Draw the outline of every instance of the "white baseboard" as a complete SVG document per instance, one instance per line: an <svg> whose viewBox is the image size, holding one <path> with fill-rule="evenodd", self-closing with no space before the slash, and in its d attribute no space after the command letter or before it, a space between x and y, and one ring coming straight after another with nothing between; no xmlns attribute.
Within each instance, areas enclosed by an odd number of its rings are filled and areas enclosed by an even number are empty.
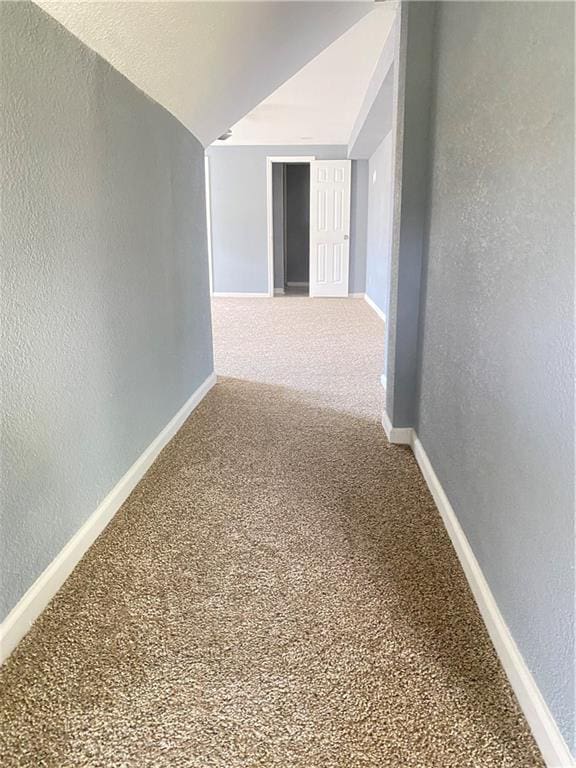
<svg viewBox="0 0 576 768"><path fill-rule="evenodd" d="M213 372L197 389L177 413L120 480L29 589L0 626L0 665L5 661L63 584L88 549L110 521L134 488L150 467L161 451L177 432L188 417L216 382L216 376Z"/></svg>
<svg viewBox="0 0 576 768"><path fill-rule="evenodd" d="M555 721L500 612L499 608L464 532L418 437L412 428L394 428L389 417L384 409L382 422L386 435L391 443L411 445L417 462L442 518L501 663L548 768L575 768L576 763Z"/></svg>
<svg viewBox="0 0 576 768"><path fill-rule="evenodd" d="M396 444L413 445L414 430L410 427L402 428L393 427L387 412L383 409L382 420L382 425L390 443Z"/></svg>
<svg viewBox="0 0 576 768"><path fill-rule="evenodd" d="M386 397L387 387L387 378L386 374L382 373L380 377L380 382L384 392L384 398Z"/></svg>
<svg viewBox="0 0 576 768"><path fill-rule="evenodd" d="M501 663L548 768L573 768L576 764L541 693L518 648L499 610L498 606L463 530L424 449L417 436L413 434L412 444L415 457L436 504L452 542Z"/></svg>
<svg viewBox="0 0 576 768"><path fill-rule="evenodd" d="M214 292L210 295L215 298L269 298L270 294L266 292L257 293L249 292Z"/></svg>
<svg viewBox="0 0 576 768"><path fill-rule="evenodd" d="M232 292L212 292L211 296L214 298L270 298L270 294L266 293L233 292ZM348 298L366 299L370 303L364 293L353 293L348 295ZM276 296L285 295L285 289L274 289L273 295ZM289 283L288 287L306 286L309 284ZM375 303L373 306L382 318L383 316L378 308L377 310Z"/></svg>
<svg viewBox="0 0 576 768"><path fill-rule="evenodd" d="M384 312L378 306L368 295L369 294L364 294L364 298L366 302L376 313L385 324L386 322L386 316Z"/></svg>

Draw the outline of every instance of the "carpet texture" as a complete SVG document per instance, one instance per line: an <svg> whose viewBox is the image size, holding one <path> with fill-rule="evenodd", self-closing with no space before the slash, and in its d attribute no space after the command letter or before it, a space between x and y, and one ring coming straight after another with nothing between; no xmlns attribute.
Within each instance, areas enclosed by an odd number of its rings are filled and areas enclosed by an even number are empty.
<svg viewBox="0 0 576 768"><path fill-rule="evenodd" d="M283 298L268 300L220 299L213 306L219 382L169 445L3 668L1 675L1 766L51 767L350 768L540 768L542 762L496 658L444 528L409 449L390 446L379 423L383 325L363 301Z"/></svg>

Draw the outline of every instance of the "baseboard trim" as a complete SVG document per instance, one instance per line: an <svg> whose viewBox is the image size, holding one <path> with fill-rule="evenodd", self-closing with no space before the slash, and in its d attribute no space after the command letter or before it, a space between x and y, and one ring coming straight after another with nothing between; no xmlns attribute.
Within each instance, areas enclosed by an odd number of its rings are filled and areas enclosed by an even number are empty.
<svg viewBox="0 0 576 768"><path fill-rule="evenodd" d="M503 617L471 547L443 488L415 431L411 428L394 428L389 417L384 409L382 417L382 424L389 441L396 444L410 445L454 547L497 654L546 764L547 768L576 768L576 759L572 755L536 683L521 654Z"/></svg>
<svg viewBox="0 0 576 768"><path fill-rule="evenodd" d="M161 451L174 436L191 413L198 405L216 382L216 376L213 372L196 390L178 412L135 462L76 533L68 542L28 590L0 626L0 665L4 662L15 648L61 587L82 557L106 526L153 463Z"/></svg>
<svg viewBox="0 0 576 768"><path fill-rule="evenodd" d="M369 294L364 294L364 298L366 302L376 313L385 324L386 322L386 314L378 306L368 295Z"/></svg>
<svg viewBox="0 0 576 768"><path fill-rule="evenodd" d="M212 292L211 296L214 298L270 298L270 294L266 293L234 292ZM386 318L377 307L368 299L364 293L354 293L348 294L348 298L361 299L365 299L384 320ZM286 294L284 289L274 289L273 296L281 296ZM309 284L289 283L288 287L297 287Z"/></svg>
<svg viewBox="0 0 576 768"><path fill-rule="evenodd" d="M574 768L576 762L561 734L556 723L503 618L478 562L444 490L418 437L413 433L412 445L416 460L435 502L459 559L498 656L548 768Z"/></svg>
<svg viewBox="0 0 576 768"><path fill-rule="evenodd" d="M411 427L405 428L401 428L393 427L387 412L384 409L382 416L382 425L390 443L406 445L412 445L414 437L414 431Z"/></svg>
<svg viewBox="0 0 576 768"><path fill-rule="evenodd" d="M215 298L269 298L270 294L266 292L212 292L212 297Z"/></svg>

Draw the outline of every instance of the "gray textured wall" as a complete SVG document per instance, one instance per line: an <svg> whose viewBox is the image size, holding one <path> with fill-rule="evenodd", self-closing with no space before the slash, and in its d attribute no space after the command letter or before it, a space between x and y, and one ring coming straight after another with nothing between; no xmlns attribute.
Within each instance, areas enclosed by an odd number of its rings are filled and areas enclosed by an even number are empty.
<svg viewBox="0 0 576 768"><path fill-rule="evenodd" d="M215 292L244 292L265 293L267 288L266 156L314 156L318 159L345 159L347 146L221 146L209 147L205 152L209 156L212 222L213 288ZM366 181L365 169L352 174L350 274L350 292L364 292L365 230L365 207L356 206L355 198L357 194L364 195L365 191L357 191ZM361 233L359 237L351 236L354 231Z"/></svg>
<svg viewBox="0 0 576 768"><path fill-rule="evenodd" d="M285 197L286 243L286 265L287 283L308 283L309 279L310 189L310 164L294 164L288 163L285 169L286 178Z"/></svg>
<svg viewBox="0 0 576 768"><path fill-rule="evenodd" d="M162 108L150 100L36 6L25 3L0 3L0 95L2 104L0 154L2 173L1 281L2 364L1 589L0 613L4 616L212 370L211 336L204 204L203 151L196 139Z"/></svg>
<svg viewBox="0 0 576 768"><path fill-rule="evenodd" d="M465 531L507 623L568 743L574 746L574 280L573 202L574 198L574 7L566 3L444 3L438 8L436 45L437 67L434 110L429 247L424 295L418 433Z"/></svg>
<svg viewBox="0 0 576 768"><path fill-rule="evenodd" d="M417 380L419 345L419 313L422 266L426 243L427 200L429 155L430 110L432 89L432 64L436 2L403 2L400 11L401 30L394 40L396 45L394 73L394 114L398 116L393 134L394 160L392 248L386 350L387 391L386 396L386 409L394 427L410 427L415 424L417 409Z"/></svg>
<svg viewBox="0 0 576 768"><path fill-rule="evenodd" d="M351 212L349 293L364 293L366 284L367 239L368 219L368 160L361 159L353 161L351 167Z"/></svg>
<svg viewBox="0 0 576 768"><path fill-rule="evenodd" d="M390 132L385 138L369 160L368 187L368 213L366 275L366 293L382 311L386 315L388 315L390 264L392 237L391 226L392 210L392 136Z"/></svg>

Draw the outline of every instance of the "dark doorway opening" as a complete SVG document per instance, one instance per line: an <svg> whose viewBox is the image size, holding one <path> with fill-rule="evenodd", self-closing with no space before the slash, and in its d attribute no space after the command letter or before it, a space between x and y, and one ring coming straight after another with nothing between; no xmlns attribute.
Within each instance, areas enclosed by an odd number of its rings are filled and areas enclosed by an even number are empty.
<svg viewBox="0 0 576 768"><path fill-rule="evenodd" d="M302 162L273 163L272 176L274 279L274 294L309 295L310 243L310 164Z"/></svg>
<svg viewBox="0 0 576 768"><path fill-rule="evenodd" d="M309 293L309 257L310 197L310 164L288 163L284 167L284 237L285 269L285 293Z"/></svg>

